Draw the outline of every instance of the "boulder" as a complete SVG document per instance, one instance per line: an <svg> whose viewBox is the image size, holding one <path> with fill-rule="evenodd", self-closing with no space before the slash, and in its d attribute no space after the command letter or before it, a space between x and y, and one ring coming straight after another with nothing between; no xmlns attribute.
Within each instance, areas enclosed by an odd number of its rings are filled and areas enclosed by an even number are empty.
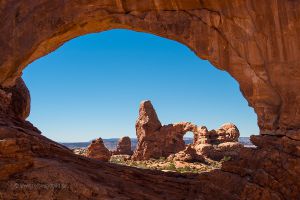
<svg viewBox="0 0 300 200"><path fill-rule="evenodd" d="M218 160L218 161L224 158L225 157L229 157L232 159L236 158L238 155L243 145L237 142L226 142L218 145L206 144L199 144L194 146L193 148L196 150L197 154L202 155L213 160Z"/></svg>
<svg viewBox="0 0 300 200"><path fill-rule="evenodd" d="M227 124L223 124L217 131L218 137L217 139L219 143L230 142L238 142L238 139L240 135L238 128L233 124L231 123L225 123Z"/></svg>
<svg viewBox="0 0 300 200"><path fill-rule="evenodd" d="M196 129L194 143L195 145L200 144L218 144L226 142L238 142L238 139L240 135L238 128L233 124L231 123L227 123L223 125L219 128L220 129L214 130L215 129L208 131L208 129L204 126L199 127Z"/></svg>
<svg viewBox="0 0 300 200"><path fill-rule="evenodd" d="M187 147L183 150L175 154L172 154L166 159L170 161L172 160L173 161L192 162L204 162L205 160L205 158L201 155L197 154L196 150L191 146L193 145L187 145Z"/></svg>

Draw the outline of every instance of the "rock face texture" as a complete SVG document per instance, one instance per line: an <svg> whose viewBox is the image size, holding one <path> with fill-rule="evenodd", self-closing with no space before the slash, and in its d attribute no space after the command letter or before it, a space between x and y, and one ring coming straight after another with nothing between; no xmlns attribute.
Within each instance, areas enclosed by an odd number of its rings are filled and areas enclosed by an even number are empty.
<svg viewBox="0 0 300 200"><path fill-rule="evenodd" d="M236 158L242 146L238 141L240 134L238 129L233 123L227 123L222 125L219 129L215 130L214 129L209 131L205 126L197 127L195 133L193 147L197 152L199 154L214 160L221 160L226 156L232 158Z"/></svg>
<svg viewBox="0 0 300 200"><path fill-rule="evenodd" d="M184 122L162 126L155 111L150 101L143 101L140 105L139 112L139 116L136 123L136 131L138 142L137 147L131 159L138 160L146 160L153 158L167 157L173 154L179 153L177 157L184 157L183 154L188 150L183 139L184 135L189 131L194 132L194 141L191 148L196 149L199 153L211 158L219 160L227 155L230 156L236 155L236 151L242 146L238 143L239 133L238 127L231 123L223 124L219 129L208 131L206 127L204 126L199 127L189 122ZM202 150L204 146L205 150L209 149L209 153ZM220 148L225 146L228 148Z"/></svg>
<svg viewBox="0 0 300 200"><path fill-rule="evenodd" d="M219 128L220 129L208 131L208 129L204 126L194 128L195 139L194 144L194 145L203 144L213 144L217 145L221 143L230 142L238 142L238 139L240 135L238 128L233 124L232 123L228 123L223 125Z"/></svg>
<svg viewBox="0 0 300 200"><path fill-rule="evenodd" d="M154 0L131 1L127 0L88 0L84 1L64 0L45 0L35 1L1 0L0 5L0 154L0 199L167 199L171 197L177 199L299 199L300 189L300 111L300 72L299 68L300 58L300 2L296 0L270 0L266 1L246 0L224 0L220 1L202 0L174 0L170 1ZM42 136L38 130L25 120L29 113L29 94L24 84L19 81L22 71L29 63L55 50L65 42L80 35L113 29L124 28L151 33L181 42L189 47L201 58L209 60L216 67L227 72L238 81L241 91L249 104L256 112L260 129L260 135L251 138L257 149L241 149L236 160L223 163L222 170L198 175L189 176L148 171L113 165L77 156L62 146Z"/></svg>
<svg viewBox="0 0 300 200"><path fill-rule="evenodd" d="M0 5L1 11L0 25L1 29L0 62L0 85L7 87L14 85L16 78L20 76L23 70L29 63L54 50L70 39L83 34L103 31L115 28L125 28L152 33L181 42L189 47L200 57L208 60L217 67L228 72L239 82L241 90L245 97L258 115L258 121L262 134L283 135L299 139L300 119L300 100L299 96L300 74L298 65L300 49L300 41L298 37L300 31L299 18L300 5L299 1L271 0L265 3L259 3L255 0L226 0L222 1L198 0L176 0L172 1L150 0L143 0L138 2L126 0L106 1L97 0L77 1L44 0L28 3L15 0L11 1L3 0Z"/></svg>
<svg viewBox="0 0 300 200"><path fill-rule="evenodd" d="M132 149L131 148L131 140L130 138L126 136L127 137L123 137L118 141L117 148L113 153L115 155L132 155L133 153Z"/></svg>
<svg viewBox="0 0 300 200"><path fill-rule="evenodd" d="M92 141L92 143L88 146L86 154L87 157L102 161L109 161L109 160L111 156L111 152L106 148L102 139L100 138L97 139Z"/></svg>
<svg viewBox="0 0 300 200"><path fill-rule="evenodd" d="M30 110L30 95L28 90L25 84L22 79L23 78L19 78L16 80L16 84L14 87L8 88L4 88L0 87L0 112L3 116L4 115L16 117L21 119L25 119L29 116Z"/></svg>
<svg viewBox="0 0 300 200"><path fill-rule="evenodd" d="M215 160L220 160L226 157L228 157L231 159L236 159L234 158L238 157L239 153L243 147L240 143L236 142L226 142L218 145L206 144L202 144L194 145L193 147L197 153L197 154L202 155L208 158Z"/></svg>
<svg viewBox="0 0 300 200"><path fill-rule="evenodd" d="M191 146L193 145L187 145L187 147L183 150L175 154L172 154L166 159L175 161L192 162L203 162L205 161L204 157L198 154L197 154L196 150Z"/></svg>
<svg viewBox="0 0 300 200"><path fill-rule="evenodd" d="M186 122L179 123L175 124L171 124L162 126L158 118L155 110L152 105L150 101L143 101L140 105L139 112L139 116L136 123L136 131L138 142L137 147L133 154L132 159L137 160L147 160L153 158L167 157L171 154L173 154L185 149L185 144L183 138L186 132L193 130L196 127L190 123Z"/></svg>

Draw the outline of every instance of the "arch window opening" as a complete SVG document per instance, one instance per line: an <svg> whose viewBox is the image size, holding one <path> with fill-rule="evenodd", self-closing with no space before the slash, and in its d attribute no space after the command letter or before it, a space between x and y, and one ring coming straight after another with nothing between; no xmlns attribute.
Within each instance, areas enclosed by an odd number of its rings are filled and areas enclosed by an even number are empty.
<svg viewBox="0 0 300 200"><path fill-rule="evenodd" d="M193 143L194 141L194 133L192 131L188 131L184 136L185 145L188 145Z"/></svg>
<svg viewBox="0 0 300 200"><path fill-rule="evenodd" d="M237 126L241 137L245 137L244 141L248 142L248 137L252 134L258 134L257 120L255 114L241 94L237 83L230 75L215 68L207 61L199 59L194 53L185 46L177 42L149 34L123 30L113 30L105 32L85 35L71 40L52 53L37 60L24 70L23 78L31 92L32 108L29 120L39 128L45 136L70 148L76 153L88 157L118 164L168 171L185 172L202 172L204 168L212 170L222 162L235 156L218 156L207 163L205 158L211 156L202 152L210 148L210 143L203 137L197 149L188 149L187 144L191 146L195 143L193 131L189 131L184 134L182 142L180 137L174 140L172 134L176 134L181 127L175 124L182 122L189 122L196 126L199 131L202 126L211 127L217 129L224 123L231 122ZM141 115L141 103L145 100L150 100L153 108L157 113L159 122L149 123L153 127L152 132L143 128L137 129L137 120ZM221 133L220 140L230 135L230 127ZM145 145L148 149L144 151L141 141L146 141ZM140 155L137 150L147 152ZM149 112L145 117L153 117ZM147 132L147 136L143 137L143 132ZM142 118L139 123L144 123Z"/></svg>

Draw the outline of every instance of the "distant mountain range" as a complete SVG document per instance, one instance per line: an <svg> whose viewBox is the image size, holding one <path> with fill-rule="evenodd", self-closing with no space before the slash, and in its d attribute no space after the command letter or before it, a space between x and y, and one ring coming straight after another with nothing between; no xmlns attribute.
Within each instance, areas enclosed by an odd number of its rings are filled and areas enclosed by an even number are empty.
<svg viewBox="0 0 300 200"><path fill-rule="evenodd" d="M71 149L78 148L85 148L92 142L78 142L76 143L60 143L63 145ZM110 150L115 150L118 142L119 138L112 138L110 139L103 139L105 146ZM249 147L254 146L251 142L249 137L240 137L239 140L240 143L247 147ZM135 138L131 138L132 146L132 150L134 150L136 148L137 144L137 139ZM184 140L186 144L190 144L193 142L193 138L184 138Z"/></svg>

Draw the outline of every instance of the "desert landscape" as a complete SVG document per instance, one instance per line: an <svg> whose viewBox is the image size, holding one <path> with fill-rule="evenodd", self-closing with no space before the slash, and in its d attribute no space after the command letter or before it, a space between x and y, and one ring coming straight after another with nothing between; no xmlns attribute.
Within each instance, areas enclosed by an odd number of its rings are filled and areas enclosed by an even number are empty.
<svg viewBox="0 0 300 200"><path fill-rule="evenodd" d="M45 199L72 200L87 199L158 200L162 199L183 200L296 200L300 199L300 41L300 0L222 0L218 1L206 0L138 0L45 0L35 1L1 0L0 5L0 183L0 199L7 200ZM101 138L92 141L86 149L78 152L48 138L32 123L28 121L32 101L29 90L22 78L23 72L28 65L54 51L71 39L91 33L97 33L114 29L125 29L152 34L178 42L186 46L200 59L208 60L213 66L228 73L239 85L241 93L255 112L260 135L252 135L250 139L255 148L245 147L238 142L240 134L237 126L229 122L214 130L209 130L203 125L186 122L177 122L167 125L161 123L150 101L143 101L140 106L136 127L137 145L135 149L129 148L130 141L127 136L121 139L115 150L111 151L106 148ZM194 132L194 141L186 145L183 138L186 132ZM154 79L146 74L143 79L154 83ZM84 97L86 91L74 90ZM176 92L182 95L182 89ZM54 96L60 96L53 91Z"/></svg>
<svg viewBox="0 0 300 200"><path fill-rule="evenodd" d="M108 149L107 146L110 145L111 140L107 141L105 146L103 139L99 138L92 141L90 145L86 148L78 147L72 149L74 153L80 155L106 162L146 169L158 170L166 172L195 173L207 172L216 169L220 169L223 161L228 161L237 157L241 148L244 147L238 140L240 135L237 127L233 124L229 123L222 125L219 129L208 131L205 126L197 126L189 122L183 122L175 124L171 124L162 126L150 100L142 102L139 109L139 117L136 123L137 144L132 148L131 139L126 136L121 138L118 142L116 148ZM194 134L194 138L190 144L185 144L192 139L184 139L184 135L191 130Z"/></svg>

